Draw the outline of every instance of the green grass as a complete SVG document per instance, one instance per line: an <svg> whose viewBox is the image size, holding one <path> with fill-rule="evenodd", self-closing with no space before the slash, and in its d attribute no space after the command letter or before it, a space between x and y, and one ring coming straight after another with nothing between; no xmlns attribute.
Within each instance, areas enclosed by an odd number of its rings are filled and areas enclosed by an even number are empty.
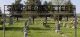
<svg viewBox="0 0 80 37"><path fill-rule="evenodd" d="M34 24L29 26L29 32L28 32L28 37L65 37L66 36L66 37L74 37L74 29L70 28L61 27L61 32L60 33L57 33L55 32L55 24L49 24L51 28L47 28L43 26L43 22L45 22L43 21L44 19L42 19L42 21L37 21L37 19L41 19L41 18L37 18L36 21L34 22ZM5 33L7 34L5 35L6 37L24 37L23 27L24 27L24 23L25 21L18 21L18 22L14 23L14 25L8 25L8 23L6 24L6 32ZM78 35L77 36L80 37L80 28L79 27L80 25L78 24L78 33L77 33ZM0 30L0 37L3 37L3 31L2 30ZM54 21L48 21L48 23L53 23ZM0 29L1 29L2 26L0 25ZM72 24L69 24L70 26L72 26ZM70 22L69 20L68 22ZM52 19L51 19L52 20ZM62 26L62 25L61 25ZM61 33L61 34L60 34Z"/></svg>

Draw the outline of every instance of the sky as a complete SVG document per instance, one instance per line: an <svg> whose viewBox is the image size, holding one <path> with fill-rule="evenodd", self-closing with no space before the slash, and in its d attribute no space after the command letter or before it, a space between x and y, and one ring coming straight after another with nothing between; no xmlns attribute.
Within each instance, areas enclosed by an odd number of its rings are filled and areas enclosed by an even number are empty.
<svg viewBox="0 0 80 37"><path fill-rule="evenodd" d="M3 13L4 11L4 5L9 5L13 3L14 2L16 1L14 0L0 0L0 6ZM75 6L76 4L76 12L79 13L80 13L80 9L79 11L80 7L80 0L71 0L71 1ZM24 1L25 0L21 1L24 2ZM45 1L50 1L48 0L47 0ZM42 0L44 1L46 0Z"/></svg>

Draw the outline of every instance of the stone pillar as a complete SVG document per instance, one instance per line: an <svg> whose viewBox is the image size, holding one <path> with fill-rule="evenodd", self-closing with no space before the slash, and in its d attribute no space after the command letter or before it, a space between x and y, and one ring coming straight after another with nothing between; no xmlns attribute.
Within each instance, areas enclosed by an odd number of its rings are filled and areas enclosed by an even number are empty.
<svg viewBox="0 0 80 37"><path fill-rule="evenodd" d="M25 22L24 31L24 37L28 37L29 25L31 25L31 17L29 17L29 19Z"/></svg>
<svg viewBox="0 0 80 37"><path fill-rule="evenodd" d="M24 30L24 37L28 37L28 29L25 25Z"/></svg>
<svg viewBox="0 0 80 37"><path fill-rule="evenodd" d="M55 32L58 32L56 33L60 32L60 21L56 24L56 28Z"/></svg>

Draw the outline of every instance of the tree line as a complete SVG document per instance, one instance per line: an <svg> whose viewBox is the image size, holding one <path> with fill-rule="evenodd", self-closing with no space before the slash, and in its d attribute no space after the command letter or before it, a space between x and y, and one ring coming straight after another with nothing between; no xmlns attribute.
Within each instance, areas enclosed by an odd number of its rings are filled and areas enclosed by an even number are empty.
<svg viewBox="0 0 80 37"><path fill-rule="evenodd" d="M52 17L59 22L56 24L58 24L57 28L59 31L60 27L59 21L61 21L63 17L66 17L68 21L68 17L74 17L74 10L75 9L72 3L70 1L66 2L63 6L64 6L64 5L68 7L63 8L65 7L57 7L59 8L55 7L53 8L52 6L52 9L50 5L53 5L51 1L49 2L45 1L42 5L42 2L39 0L27 0L25 3L24 1L25 5L25 6L20 2L23 0L17 0L13 3L12 3L11 7L9 4L7 7L9 9L7 9L10 13L10 18L12 21L12 17L16 17L18 22L19 19L17 18L27 17L31 17L33 20L33 22L35 18L38 17L45 17L45 23L47 19L47 17ZM25 10L30 9L31 11L27 11ZM49 11L49 10L53 10L54 11ZM69 11L64 11L64 10L68 10ZM71 13L72 14L67 14L67 13ZM37 11L32 11L32 10L35 10ZM57 11L54 10L58 9L57 10ZM45 11L40 11L43 10ZM44 13L43 15L41 14ZM59 4L58 6L60 6ZM57 2L58 2L58 1L57 0ZM56 4L57 4L57 3L56 2ZM29 7L29 5L30 5L30 6ZM38 6L38 7L37 8L37 6ZM41 6L41 7L40 8L40 6ZM1 11L0 10L0 12L1 12ZM31 13L31 14L30 15L30 13ZM60 13L60 14L59 15L59 13ZM66 13L66 14L65 15L65 13ZM73 9L73 8L74 8L74 9Z"/></svg>

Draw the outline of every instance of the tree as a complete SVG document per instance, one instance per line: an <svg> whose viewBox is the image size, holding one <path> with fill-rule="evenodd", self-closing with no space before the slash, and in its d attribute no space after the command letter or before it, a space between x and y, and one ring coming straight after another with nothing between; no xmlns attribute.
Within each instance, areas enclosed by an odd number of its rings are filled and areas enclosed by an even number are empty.
<svg viewBox="0 0 80 37"><path fill-rule="evenodd" d="M52 2L50 1L49 0L48 5L52 5Z"/></svg>
<svg viewBox="0 0 80 37"><path fill-rule="evenodd" d="M66 12L71 14L67 14L67 15L66 18L67 16L67 20L68 22L68 17L73 17L74 16L74 12L73 9L74 11L73 7L74 9L73 5L70 0L64 4L66 5L64 6L68 6L69 7L65 9L69 11Z"/></svg>
<svg viewBox="0 0 80 37"><path fill-rule="evenodd" d="M63 4L69 0L51 0L52 4L55 5L65 5Z"/></svg>
<svg viewBox="0 0 80 37"><path fill-rule="evenodd" d="M18 17L22 17L21 12L22 14L23 9L22 11L23 7L23 4L19 3L21 2L21 0L17 0L17 2L16 0L14 4L13 2L11 6L8 6L8 10L10 11L11 16L13 16L17 18L17 22L18 21Z"/></svg>
<svg viewBox="0 0 80 37"><path fill-rule="evenodd" d="M24 4L26 4L25 9L26 10L28 5L32 6L30 7L28 8L31 8L31 10L38 9L38 6L41 5L41 1L39 0L26 0L28 1ZM35 14L32 13L37 13L39 12L36 11L25 11L25 13L31 13L34 15L30 15L32 16L35 16Z"/></svg>
<svg viewBox="0 0 80 37"><path fill-rule="evenodd" d="M1 7L0 10L0 24L3 24L3 21L1 20L2 14Z"/></svg>
<svg viewBox="0 0 80 37"><path fill-rule="evenodd" d="M57 20L56 30L58 32L60 31L60 22L65 15L65 17L70 17L73 16L73 14L69 14L69 13L73 13L73 11L72 11L73 9L72 9L73 7L71 3L70 0L68 2L66 0L52 0L52 3L53 5L64 5L69 7L67 7L67 9L62 7L62 6L61 9L60 9L61 11L58 11L53 13L57 13L53 15L55 20ZM65 10L65 12L63 10ZM68 10L67 12L66 10ZM59 13L61 13L60 15ZM54 1L55 1L55 2ZM66 4L65 4L66 3ZM59 9L59 8L58 8ZM70 9L70 10L69 10ZM66 14L67 13L67 14Z"/></svg>
<svg viewBox="0 0 80 37"><path fill-rule="evenodd" d="M24 3L27 5L25 7L24 10L31 9L31 10L34 10L34 7L36 9L37 8L37 5L41 4L40 0L27 0L27 2ZM33 23L34 23L34 17L36 17L37 16L37 11L24 11L24 13L23 13L23 17L24 15L27 15L27 16L24 16L27 17L28 16L28 21L26 22L28 26L31 25L31 21L33 17ZM27 8L29 4L31 7ZM24 37L27 37L27 35L25 34L25 36ZM27 33L27 32L24 32L24 33ZM28 14L29 13L29 14ZM28 15L27 14L28 14ZM27 26L26 26L27 27ZM25 28L26 29L26 28Z"/></svg>
<svg viewBox="0 0 80 37"><path fill-rule="evenodd" d="M52 2L50 1L50 2L48 2L48 10L51 10L52 8L51 7L52 6ZM49 17L53 17L52 11L47 11L51 14L49 14ZM54 11L53 11L54 14ZM53 8L54 9L54 8Z"/></svg>
<svg viewBox="0 0 80 37"><path fill-rule="evenodd" d="M26 4L25 9L25 10L28 9L32 10L36 9L37 10L39 5L41 5L41 1L39 0L27 0L27 2L25 2L25 6ZM38 13L37 11L24 11L23 15L25 18L26 16L24 16L24 14L26 15L28 13L30 14L28 15L27 16L32 18L34 24L34 18L36 18ZM29 7L30 4L31 7ZM27 8L28 7L30 8Z"/></svg>
<svg viewBox="0 0 80 37"><path fill-rule="evenodd" d="M43 13L42 17L46 17L45 18L43 26L48 27L50 26L48 25L47 24L47 17L49 17L51 16L47 13L49 13L48 8L49 3L48 3L46 0L43 4L44 7L41 9L46 10L41 12Z"/></svg>
<svg viewBox="0 0 80 37"><path fill-rule="evenodd" d="M1 7L0 9L0 16L2 16L1 13L2 15Z"/></svg>
<svg viewBox="0 0 80 37"><path fill-rule="evenodd" d="M60 22L62 19L62 15L57 14L61 12L57 11L53 11L54 20L57 21L56 26L56 27L55 31L58 32L60 31ZM61 5L62 4L62 0L52 0L52 5ZM56 7L54 8L58 10L59 8L60 7L56 8ZM54 3L54 1L55 1L55 2ZM60 3L60 1L61 1L61 2ZM56 13L56 14L55 15L55 13Z"/></svg>
<svg viewBox="0 0 80 37"><path fill-rule="evenodd" d="M67 10L66 13L69 13L65 15L67 22L69 18L70 17L74 17L74 8L75 8L71 2L70 0L65 3L63 4L66 6L67 6L65 10ZM68 27L70 26L65 24L65 28L67 26Z"/></svg>
<svg viewBox="0 0 80 37"><path fill-rule="evenodd" d="M41 5L38 7L39 8L38 11L39 13L44 13L43 15L41 14L40 17L46 17L47 16L47 13L50 13L48 12L48 2L46 1L43 3L43 5ZM40 7L40 6L42 6ZM43 7L41 8L41 7Z"/></svg>

